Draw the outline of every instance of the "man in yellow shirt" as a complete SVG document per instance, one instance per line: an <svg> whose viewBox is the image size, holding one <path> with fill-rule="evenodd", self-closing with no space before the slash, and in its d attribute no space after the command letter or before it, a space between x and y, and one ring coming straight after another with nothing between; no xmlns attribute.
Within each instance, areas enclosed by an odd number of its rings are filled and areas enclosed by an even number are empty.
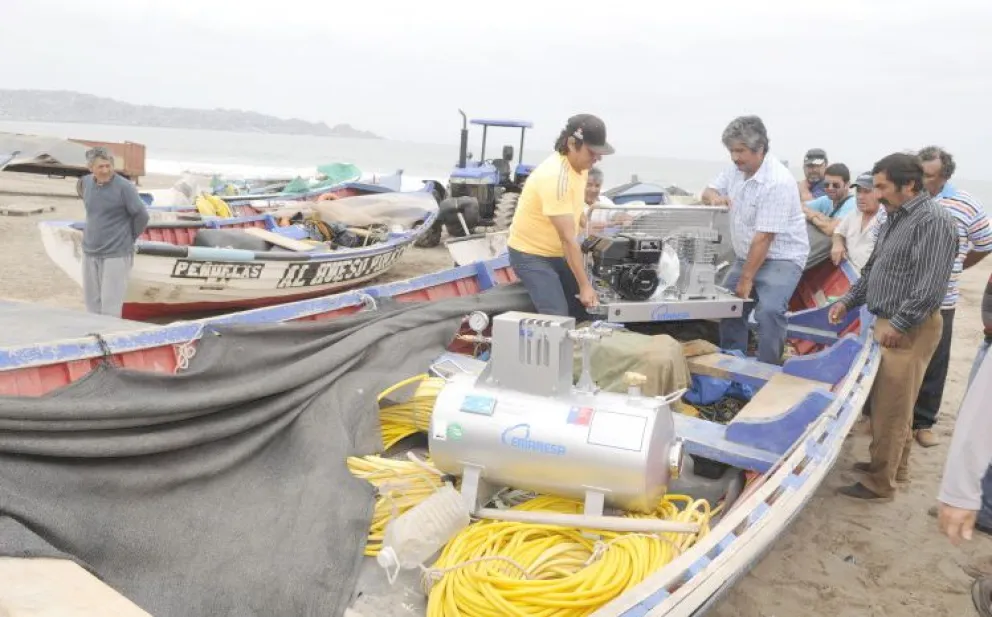
<svg viewBox="0 0 992 617"><path fill-rule="evenodd" d="M536 167L525 182L508 235L509 263L528 292L537 312L543 314L575 317L578 321L586 318L585 308L598 305L597 296L587 276L580 246L577 238L585 208L585 192L588 172L603 156L615 152L606 140L606 126L600 118L588 114L580 114L570 118L555 144L555 152Z"/></svg>

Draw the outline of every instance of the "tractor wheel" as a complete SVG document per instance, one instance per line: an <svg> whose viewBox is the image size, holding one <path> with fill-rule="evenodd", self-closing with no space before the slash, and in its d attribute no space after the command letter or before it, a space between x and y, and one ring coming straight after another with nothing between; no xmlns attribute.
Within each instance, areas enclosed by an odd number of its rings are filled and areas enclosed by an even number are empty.
<svg viewBox="0 0 992 617"><path fill-rule="evenodd" d="M414 243L414 246L420 248L433 248L439 245L441 240L443 229L443 225L439 219L436 219L430 228L425 231Z"/></svg>
<svg viewBox="0 0 992 617"><path fill-rule="evenodd" d="M504 193L501 197L495 208L494 217L495 226L498 231L509 229L515 212L520 195L519 193Z"/></svg>

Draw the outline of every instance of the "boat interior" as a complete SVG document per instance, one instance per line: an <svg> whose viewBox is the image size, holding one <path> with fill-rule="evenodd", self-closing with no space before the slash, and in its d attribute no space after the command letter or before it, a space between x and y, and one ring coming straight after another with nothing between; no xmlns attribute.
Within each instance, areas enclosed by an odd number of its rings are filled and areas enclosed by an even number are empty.
<svg viewBox="0 0 992 617"><path fill-rule="evenodd" d="M411 237L419 229L429 226L436 215L437 207L433 197L427 192L406 193L386 192L339 199L259 215L227 218L201 217L193 220L151 221L139 238L138 251L152 254L148 247L167 245L175 247L201 247L207 249L234 249L257 252L288 252L309 253L368 247ZM86 223L74 222L67 225L73 229L83 231Z"/></svg>
<svg viewBox="0 0 992 617"><path fill-rule="evenodd" d="M665 324L666 334L625 331L592 344L592 376L604 391L624 392L621 374L630 371L668 376L648 381L643 394L659 396L669 393L681 369L687 370L687 391L672 405L676 436L684 440L686 455L680 475L668 485L668 495L688 496L678 507L685 518L685 509L703 499L708 505L705 530L682 545L686 549L721 521L742 497L755 490L814 422L837 400L837 392L851 377L852 368L867 343L857 312L837 327L827 323L825 298L846 291L847 276L828 262L809 271L792 304L799 309L790 316L789 356L780 367L717 349L713 322L684 325ZM424 572L404 569L392 584L374 557L382 536L372 532L352 606L358 616L424 614L428 609ZM459 341L471 331L465 325L446 353L434 362L432 375L459 372L482 373L488 355L486 347ZM381 402L385 450L383 457L406 460L411 452L421 460L429 460L426 425L390 445L388 423L392 401ZM508 507L537 495L516 492L516 503L497 496L491 507ZM687 578L679 577L663 591L673 594ZM575 381L581 380L581 359L576 348ZM575 502L575 511L582 512L582 502ZM389 511L385 502L376 511ZM630 515L614 509L611 515Z"/></svg>

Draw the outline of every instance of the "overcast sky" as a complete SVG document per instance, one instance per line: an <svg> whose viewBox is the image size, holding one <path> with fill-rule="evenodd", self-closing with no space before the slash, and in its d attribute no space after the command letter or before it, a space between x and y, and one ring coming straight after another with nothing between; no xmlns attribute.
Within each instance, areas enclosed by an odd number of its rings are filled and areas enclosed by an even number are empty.
<svg viewBox="0 0 992 617"><path fill-rule="evenodd" d="M818 146L859 168L890 152L937 142L959 157L959 174L988 180L992 166L992 126L988 121L992 90L992 0L766 0L608 1L592 2L427 0L423 1L183 0L101 0L2 0L0 86L76 90L132 102L170 106L239 108L330 123L344 122L400 140L445 143L457 141L459 106L475 117L526 117L537 124L529 144L551 143L570 113L595 112L606 120L611 141L622 153L716 160L726 158L718 138L727 121L742 113L759 113L768 125L773 152L797 164L806 148Z"/></svg>

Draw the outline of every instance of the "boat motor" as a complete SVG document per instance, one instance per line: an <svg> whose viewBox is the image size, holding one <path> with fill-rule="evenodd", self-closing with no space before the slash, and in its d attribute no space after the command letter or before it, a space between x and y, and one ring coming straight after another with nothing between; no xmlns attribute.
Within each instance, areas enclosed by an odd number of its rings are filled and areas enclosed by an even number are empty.
<svg viewBox="0 0 992 617"><path fill-rule="evenodd" d="M658 288L659 280L657 269L662 253L664 242L662 238L649 236L643 233L634 232L618 234L612 237L594 235L587 238L582 245L583 252L590 255L592 262L591 272L594 278L613 291L619 298L632 301L641 301L649 299Z"/></svg>
<svg viewBox="0 0 992 617"><path fill-rule="evenodd" d="M472 313L468 324L477 334L466 337L490 345L490 358L481 372L452 372L435 402L428 435L431 460L441 472L462 477L461 492L469 511L478 511L504 486L585 501L585 515L602 516L605 505L638 512L653 512L682 467L683 442L676 437L671 406L683 392L663 397L644 396L640 391L646 376L631 372L624 375L628 390L625 394L600 391L591 377L590 344L611 333L615 326L599 322L577 329L574 318L509 311L492 319L492 337L481 336L490 321L484 313ZM575 343L582 344L582 372L578 384L573 384Z"/></svg>
<svg viewBox="0 0 992 617"><path fill-rule="evenodd" d="M676 206L656 207L628 204L593 209L592 220L602 211L609 222L607 227L585 239L581 245L589 277L600 303L587 311L613 323L624 323L703 320L739 318L748 300L740 298L717 283L718 266L717 258L722 239L720 231L700 220L713 214L699 212L710 207ZM619 212L623 217L611 218Z"/></svg>

